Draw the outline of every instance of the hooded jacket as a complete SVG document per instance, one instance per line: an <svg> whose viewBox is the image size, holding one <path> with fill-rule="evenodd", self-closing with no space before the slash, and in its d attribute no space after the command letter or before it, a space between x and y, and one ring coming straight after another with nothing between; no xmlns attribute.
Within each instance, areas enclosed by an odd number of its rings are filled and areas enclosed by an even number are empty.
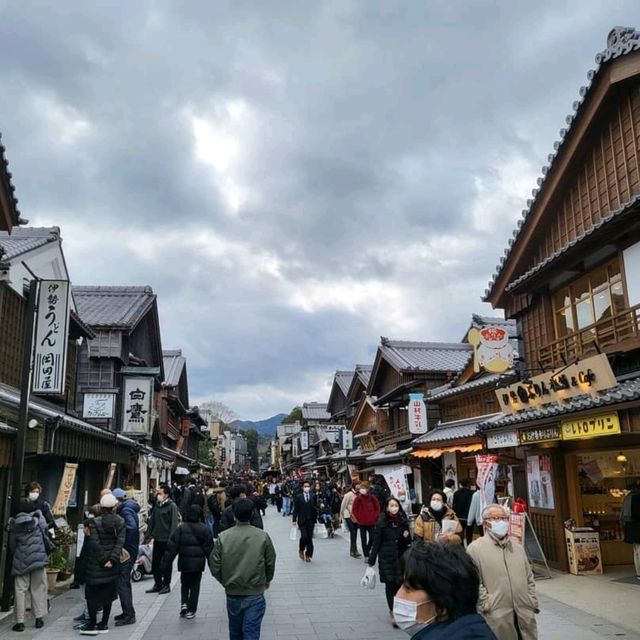
<svg viewBox="0 0 640 640"><path fill-rule="evenodd" d="M140 512L140 505L133 500L129 499L119 505L117 513L124 521L125 527L125 536L124 547L130 555L134 562L137 557L140 538L139 521L138 513Z"/></svg>
<svg viewBox="0 0 640 640"><path fill-rule="evenodd" d="M411 637L411 640L496 640L496 637L484 619L479 614L470 614L459 617L450 622L435 622L429 625Z"/></svg>
<svg viewBox="0 0 640 640"><path fill-rule="evenodd" d="M165 554L162 561L165 567L170 568L176 555L178 555L178 571L183 572L204 572L206 561L212 549L213 543L212 535L207 525L203 523L186 521L180 524L170 537Z"/></svg>
<svg viewBox="0 0 640 640"><path fill-rule="evenodd" d="M15 576L27 575L48 565L48 557L45 536L49 539L46 527L46 522L40 511L37 510L29 513L21 512L16 517L9 520L9 544L13 556L11 573Z"/></svg>
<svg viewBox="0 0 640 640"><path fill-rule="evenodd" d="M152 538L161 542L167 542L171 535L178 525L178 510L176 505L171 499L167 499L164 503L157 503L154 507L151 515L147 532L148 537Z"/></svg>

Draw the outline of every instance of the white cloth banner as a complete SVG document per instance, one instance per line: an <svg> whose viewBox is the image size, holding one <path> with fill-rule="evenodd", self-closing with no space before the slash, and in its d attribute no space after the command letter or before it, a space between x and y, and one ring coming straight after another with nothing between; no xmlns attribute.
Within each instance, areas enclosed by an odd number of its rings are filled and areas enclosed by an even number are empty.
<svg viewBox="0 0 640 640"><path fill-rule="evenodd" d="M384 469L383 474L385 480L391 492L392 496L398 500L407 515L411 515L411 503L406 474L403 466L397 467L389 467Z"/></svg>
<svg viewBox="0 0 640 640"><path fill-rule="evenodd" d="M476 455L477 475L476 483L477 487L481 492L481 508L484 509L487 505L495 503L495 477L498 465L498 455Z"/></svg>

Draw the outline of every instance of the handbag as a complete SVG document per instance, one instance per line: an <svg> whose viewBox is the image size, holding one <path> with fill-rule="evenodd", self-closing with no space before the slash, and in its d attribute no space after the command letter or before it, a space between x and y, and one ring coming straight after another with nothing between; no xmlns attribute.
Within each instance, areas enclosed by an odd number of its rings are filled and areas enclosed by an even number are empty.
<svg viewBox="0 0 640 640"><path fill-rule="evenodd" d="M119 561L122 565L123 564L129 561L131 557L131 554L123 547L121 550L119 557Z"/></svg>

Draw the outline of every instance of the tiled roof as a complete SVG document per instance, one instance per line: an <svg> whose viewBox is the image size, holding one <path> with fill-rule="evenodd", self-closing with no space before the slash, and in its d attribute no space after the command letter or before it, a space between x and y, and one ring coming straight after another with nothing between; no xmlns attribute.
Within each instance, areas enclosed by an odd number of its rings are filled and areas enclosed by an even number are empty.
<svg viewBox="0 0 640 640"><path fill-rule="evenodd" d="M478 426L482 423L489 423L504 414L498 413L484 416L479 416L461 420L440 424L434 429L420 436L413 441L413 445L418 445L438 443L449 441L473 438L478 434Z"/></svg>
<svg viewBox="0 0 640 640"><path fill-rule="evenodd" d="M444 385L432 390L427 398L427 402L435 401L454 396L467 391L493 385L500 381L503 376L514 376L514 371L510 371L503 373L488 374L457 386L453 386L450 384Z"/></svg>
<svg viewBox="0 0 640 640"><path fill-rule="evenodd" d="M16 258L50 243L59 241L60 237L60 229L57 227L43 228L14 228L10 236L7 231L0 231L0 261L5 262L10 262Z"/></svg>
<svg viewBox="0 0 640 640"><path fill-rule="evenodd" d="M338 386L344 395L347 396L349 389L351 383L355 374L355 371L336 371L334 381Z"/></svg>
<svg viewBox="0 0 640 640"><path fill-rule="evenodd" d="M479 429L484 431L494 428L515 425L540 419L551 418L581 411L596 409L616 404L640 399L640 378L633 379L621 382L609 390L598 393L594 397L588 394L577 396L560 404L556 403L534 407L512 414L502 414L500 418L492 422L481 422Z"/></svg>
<svg viewBox="0 0 640 640"><path fill-rule="evenodd" d="M179 350L163 350L163 365L165 376L164 384L170 386L177 387L179 384L181 375L183 370L186 365L186 358L182 356L182 351L178 349Z"/></svg>
<svg viewBox="0 0 640 640"><path fill-rule="evenodd" d="M89 325L95 327L130 329L135 327L152 305L156 297L150 286L73 286L73 294L80 317Z"/></svg>
<svg viewBox="0 0 640 640"><path fill-rule="evenodd" d="M9 171L8 162L5 155L5 148L2 142L2 137L0 133L0 185L6 193L10 208L10 214L14 225L18 225L20 220L20 213L18 209L18 200L15 195L15 188L12 182L12 173Z"/></svg>
<svg viewBox="0 0 640 640"><path fill-rule="evenodd" d="M302 417L306 420L323 420L327 421L330 420L331 416L327 411L327 403L322 403L313 402L309 403L304 403L302 407Z"/></svg>
<svg viewBox="0 0 640 640"><path fill-rule="evenodd" d="M513 232L513 237L509 239L508 245L485 291L485 302L491 294L514 245L516 244L521 231L526 225L531 213L534 209L540 193L544 191L544 184L547 177L552 172L556 158L563 153L563 143L567 138L573 124L581 114L582 108L594 82L608 62L640 49L640 32L630 27L614 27L609 33L607 39L607 48L595 56L597 68L589 71L587 75L588 83L579 89L579 99L573 102L573 113L566 117L567 127L560 130L560 139L553 144L554 151L548 157L548 164L542 167L540 176L537 180L537 187L532 190L532 199L527 200L527 208L522 211L522 218L518 222L517 227Z"/></svg>
<svg viewBox="0 0 640 640"><path fill-rule="evenodd" d="M395 368L400 371L457 371L465 367L471 356L473 350L470 344L464 343L441 343L423 342L393 341L383 337L379 348L383 357Z"/></svg>
<svg viewBox="0 0 640 640"><path fill-rule="evenodd" d="M570 242L556 252L549 256L507 285L505 289L508 292L516 288L528 280L536 274L551 266L573 249L577 248L595 232L599 229L609 224L614 221L622 221L622 219L632 213L636 213L635 208L640 202L640 195L636 195L623 205L592 225Z"/></svg>
<svg viewBox="0 0 640 640"><path fill-rule="evenodd" d="M355 370L356 375L366 389L367 385L368 386L373 366L374 365L356 365Z"/></svg>

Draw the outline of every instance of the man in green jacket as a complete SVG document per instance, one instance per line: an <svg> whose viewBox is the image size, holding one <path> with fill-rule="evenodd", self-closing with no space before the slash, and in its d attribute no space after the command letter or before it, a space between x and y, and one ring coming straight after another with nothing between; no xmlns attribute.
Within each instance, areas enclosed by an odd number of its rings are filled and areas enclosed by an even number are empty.
<svg viewBox="0 0 640 640"><path fill-rule="evenodd" d="M261 624L266 608L264 592L268 588L273 578L275 570L276 553L269 535L264 531L248 524L254 508L253 502L245 498L236 500L232 506L237 525L219 534L209 558L209 564L212 575L222 584L226 591L230 640L259 640Z"/></svg>
<svg viewBox="0 0 640 640"><path fill-rule="evenodd" d="M169 538L178 525L178 510L176 505L169 497L169 486L162 484L159 489L157 499L157 504L152 511L147 532L147 536L153 540L152 570L154 578L154 586L145 592L164 594L170 592L171 576L171 565L167 569L162 566L162 559L167 549Z"/></svg>

